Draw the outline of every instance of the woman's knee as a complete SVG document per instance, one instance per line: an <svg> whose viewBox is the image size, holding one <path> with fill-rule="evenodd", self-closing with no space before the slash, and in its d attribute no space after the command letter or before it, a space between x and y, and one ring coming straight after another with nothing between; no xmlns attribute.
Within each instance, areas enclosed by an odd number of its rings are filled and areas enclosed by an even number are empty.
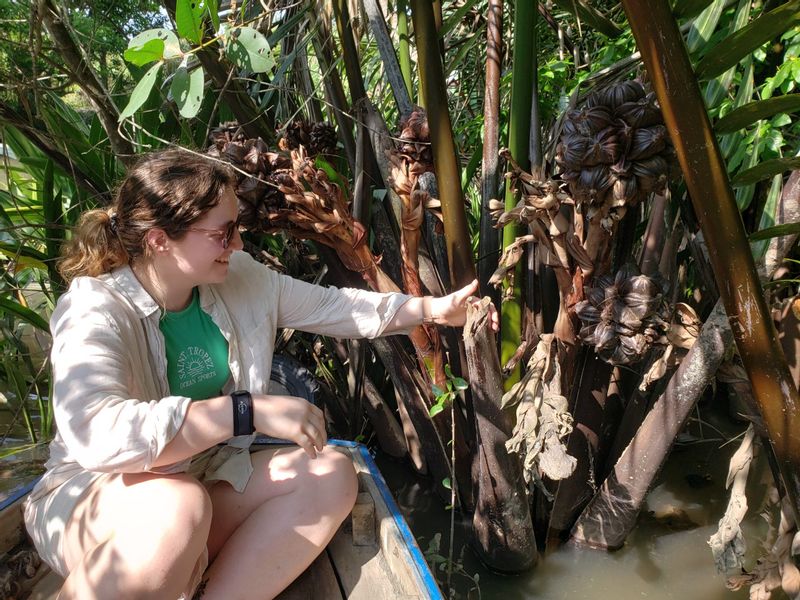
<svg viewBox="0 0 800 600"><path fill-rule="evenodd" d="M211 499L207 490L198 480L188 475L181 474L160 478L160 487L153 496L156 504L160 506L166 522L171 522L176 529L207 533L210 526L212 514L212 506Z"/></svg>
<svg viewBox="0 0 800 600"><path fill-rule="evenodd" d="M327 446L315 459L310 460L310 471L316 475L316 484L321 488L318 493L321 503L330 508L336 509L342 518L348 514L354 505L358 489L358 482L356 472L352 461L350 457Z"/></svg>

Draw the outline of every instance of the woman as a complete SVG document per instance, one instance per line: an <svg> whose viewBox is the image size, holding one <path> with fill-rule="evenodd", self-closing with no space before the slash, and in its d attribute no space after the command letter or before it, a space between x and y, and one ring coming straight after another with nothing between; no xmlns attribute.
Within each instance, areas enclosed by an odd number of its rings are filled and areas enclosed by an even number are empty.
<svg viewBox="0 0 800 600"><path fill-rule="evenodd" d="M26 504L25 523L40 554L65 580L60 599L181 598L272 598L301 573L323 549L353 505L357 489L355 472L347 457L327 448L322 411L300 398L266 395L276 327L287 327L340 337L372 337L406 331L426 320L459 327L465 321L465 304L476 283L443 298L424 298L313 286L270 271L242 252L233 174L226 166L182 151L170 150L148 156L129 171L111 208L86 213L59 267L71 286L58 302L52 317L53 406L57 427L45 473ZM300 446L248 452L255 431L292 441Z"/></svg>

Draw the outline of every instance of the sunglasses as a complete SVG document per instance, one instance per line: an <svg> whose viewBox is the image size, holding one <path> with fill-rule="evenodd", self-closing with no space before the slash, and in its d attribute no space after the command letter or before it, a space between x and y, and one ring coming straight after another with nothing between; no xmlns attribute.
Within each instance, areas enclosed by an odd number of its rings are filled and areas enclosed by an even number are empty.
<svg viewBox="0 0 800 600"><path fill-rule="evenodd" d="M234 221L232 221L223 227L218 229L210 229L194 227L187 227L186 230L204 233L211 235L213 237L220 239L223 249L227 249L233 238L235 233L239 228L241 219L241 215Z"/></svg>

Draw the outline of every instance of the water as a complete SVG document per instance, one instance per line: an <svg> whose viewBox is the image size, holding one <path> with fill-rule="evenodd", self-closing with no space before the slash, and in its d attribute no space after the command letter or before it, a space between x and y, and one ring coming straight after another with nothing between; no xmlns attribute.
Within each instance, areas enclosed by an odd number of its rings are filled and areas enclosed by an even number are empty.
<svg viewBox="0 0 800 600"><path fill-rule="evenodd" d="M693 442L676 447L646 501L636 527L623 548L613 553L594 549L563 546L545 556L531 572L516 576L503 576L487 571L465 543L468 527L456 520L454 556L463 555L463 573L453 577L458 598L518 600L546 599L551 600L638 600L645 598L652 600L735 600L749 597L746 590L732 592L726 588L723 576L717 573L707 540L716 530L717 522L724 512L728 499L725 483L730 455L738 448L738 441L726 444L724 439L741 431L744 427L718 415L710 417L721 432L694 424L683 437ZM415 475L405 464L379 457L379 465L423 551L437 532L442 536L441 554L447 555L450 514L428 490L429 482ZM768 489L760 481L771 477L761 459L751 475L748 496L750 508L744 525L750 554L754 554L766 531L766 523L757 511ZM476 586L466 577L479 575L480 594L470 589ZM773 594L773 600L785 598L784 594ZM754 555L749 557L748 566L754 565ZM439 575L436 580L443 582L445 576Z"/></svg>

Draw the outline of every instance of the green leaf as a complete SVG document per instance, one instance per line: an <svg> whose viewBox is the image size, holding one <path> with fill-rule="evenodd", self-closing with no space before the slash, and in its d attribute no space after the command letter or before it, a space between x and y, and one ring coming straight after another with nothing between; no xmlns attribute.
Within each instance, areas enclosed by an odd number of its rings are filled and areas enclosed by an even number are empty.
<svg viewBox="0 0 800 600"><path fill-rule="evenodd" d="M435 397L440 397L446 394L446 391L444 390L440 387L434 384L432 387L432 390Z"/></svg>
<svg viewBox="0 0 800 600"><path fill-rule="evenodd" d="M178 34L182 37L196 44L201 44L203 35L203 21L206 10L206 6L204 0L177 0L176 7L175 17Z"/></svg>
<svg viewBox="0 0 800 600"><path fill-rule="evenodd" d="M131 94L128 104L121 113L119 119L121 121L133 115L147 100L152 90L158 74L163 62L159 61L148 70L137 84Z"/></svg>
<svg viewBox="0 0 800 600"><path fill-rule="evenodd" d="M782 113L790 113L800 110L800 94L789 94L791 95L778 96L763 100L748 103L732 111L719 120L714 126L716 133L730 133L749 126L760 120Z"/></svg>
<svg viewBox="0 0 800 600"><path fill-rule="evenodd" d="M241 68L249 70L255 73L264 73L273 69L275 62L270 51L270 47L265 37L258 31L250 27L241 27L233 30L227 52L231 59Z"/></svg>
<svg viewBox="0 0 800 600"><path fill-rule="evenodd" d="M219 32L220 27L218 0L206 0L205 4L214 28L214 32Z"/></svg>
<svg viewBox="0 0 800 600"><path fill-rule="evenodd" d="M783 183L783 175L774 175L761 215L759 225L759 230L767 230L775 225L776 217L780 203L780 199L782 195ZM751 250L755 259L759 259L764 256L769 246L769 242L762 240L751 244Z"/></svg>
<svg viewBox="0 0 800 600"><path fill-rule="evenodd" d="M698 79L708 79L714 77L735 66L741 59L746 57L763 44L768 42L800 22L800 0L791 0L786 3L754 20L746 26L724 39L707 53L699 62L695 68Z"/></svg>
<svg viewBox="0 0 800 600"><path fill-rule="evenodd" d="M690 18L699 15L702 11L706 9L713 0L677 0L674 4L672 9L673 15L677 18Z"/></svg>
<svg viewBox="0 0 800 600"><path fill-rule="evenodd" d="M449 363L444 365L444 369L445 373L448 378L453 378L453 375L451 367Z"/></svg>
<svg viewBox="0 0 800 600"><path fill-rule="evenodd" d="M708 42L717 25L725 5L725 0L714 0L714 2L704 9L700 15L693 21L687 37L687 47L690 52L695 52Z"/></svg>
<svg viewBox="0 0 800 600"><path fill-rule="evenodd" d="M202 67L198 66L189 72L186 66L181 65L176 72L173 78L170 90L182 117L189 118L196 116L201 106L204 92L204 72Z"/></svg>
<svg viewBox="0 0 800 600"><path fill-rule="evenodd" d="M457 377L453 379L453 384L456 390L460 390L459 391L467 389L469 386L467 382L462 378L458 377Z"/></svg>
<svg viewBox="0 0 800 600"><path fill-rule="evenodd" d="M797 157L773 159L764 162L754 167L741 172L734 177L730 183L734 186L741 186L748 185L787 171L800 169L800 156Z"/></svg>
<svg viewBox="0 0 800 600"><path fill-rule="evenodd" d="M164 45L162 56L159 59L167 60L182 57L183 53L180 48L180 44L178 39L174 32L163 28L158 28L145 31L137 35L128 42L128 50L136 50L141 48L152 40L161 40Z"/></svg>
<svg viewBox="0 0 800 600"><path fill-rule="evenodd" d="M443 404L436 404L429 409L429 414L431 418L435 417L437 414L441 413L444 409L444 408Z"/></svg>
<svg viewBox="0 0 800 600"><path fill-rule="evenodd" d="M143 45L136 48L128 48L124 53L125 60L137 66L142 66L154 61L163 60L165 45L163 39L151 39Z"/></svg>
<svg viewBox="0 0 800 600"><path fill-rule="evenodd" d="M40 315L28 308L6 297L0 297L0 313L8 314L16 317L45 332L49 332L49 324Z"/></svg>
<svg viewBox="0 0 800 600"><path fill-rule="evenodd" d="M796 222L794 223L789 223L776 226L760 230L750 235L748 240L753 241L763 240L786 235L800 234L800 222Z"/></svg>
<svg viewBox="0 0 800 600"><path fill-rule="evenodd" d="M444 478L442 481L442 486L447 489L452 489L451 484L451 480L448 476L448 478Z"/></svg>

